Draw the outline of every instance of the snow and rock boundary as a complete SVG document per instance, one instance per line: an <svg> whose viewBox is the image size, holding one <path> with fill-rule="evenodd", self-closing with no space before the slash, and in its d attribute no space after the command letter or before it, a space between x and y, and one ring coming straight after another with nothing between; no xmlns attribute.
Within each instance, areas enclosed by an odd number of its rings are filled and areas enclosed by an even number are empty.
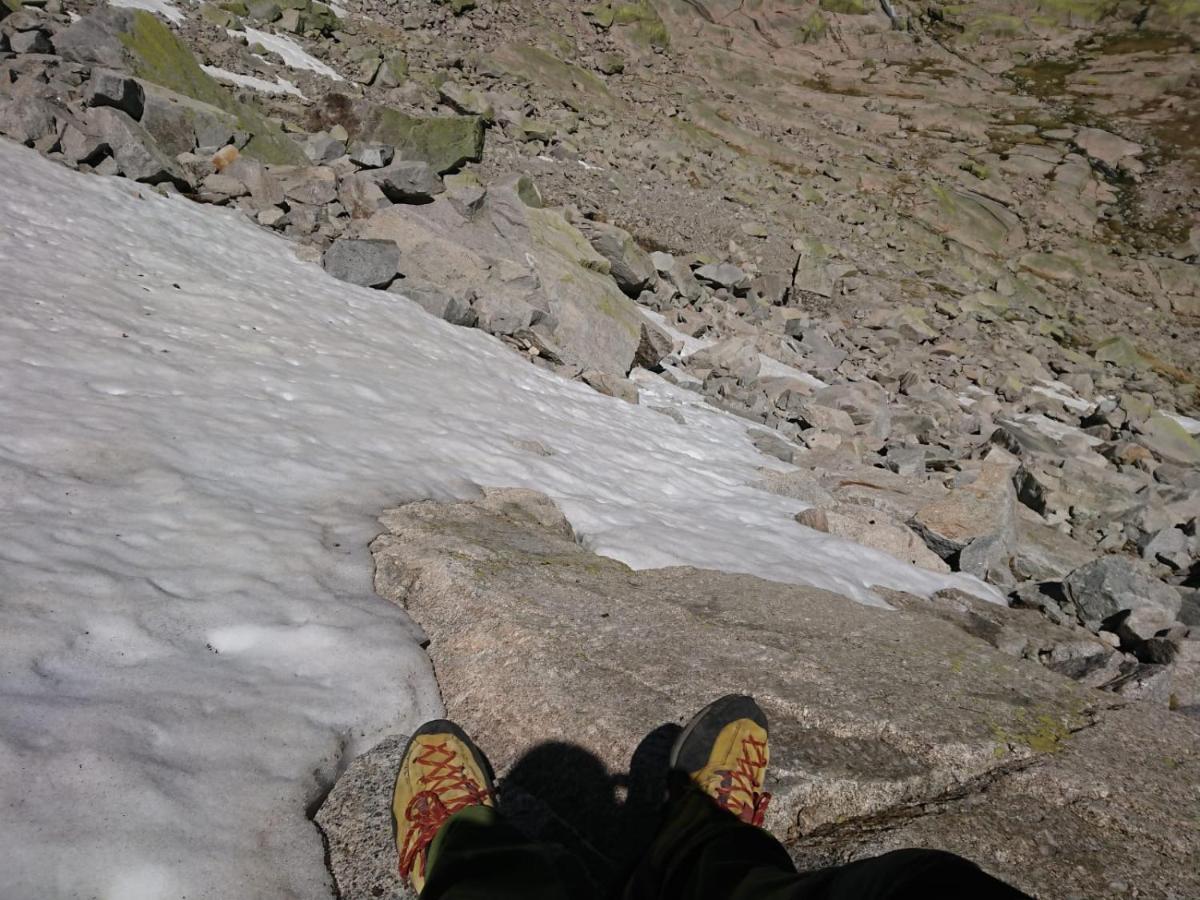
<svg viewBox="0 0 1200 900"><path fill-rule="evenodd" d="M804 503L749 488L766 460L748 443L742 423L689 400L682 425L648 408L630 406L529 366L491 337L436 320L402 297L345 285L294 257L289 245L234 215L165 196L126 180L80 176L12 144L0 143L1 281L8 319L0 337L0 412L8 426L2 441L5 606L0 611L5 701L0 707L0 788L7 809L0 835L10 852L9 897L46 896L49 871L55 895L328 896L321 841L304 810L336 773L342 758L442 711L418 628L372 592L368 551L379 509L408 499L467 499L486 483L538 487L555 497L588 547L637 567L684 563L755 572L878 603L872 583L926 593L971 579L922 572L846 541L810 532L791 519ZM663 405L681 401L670 385L654 383Z"/></svg>

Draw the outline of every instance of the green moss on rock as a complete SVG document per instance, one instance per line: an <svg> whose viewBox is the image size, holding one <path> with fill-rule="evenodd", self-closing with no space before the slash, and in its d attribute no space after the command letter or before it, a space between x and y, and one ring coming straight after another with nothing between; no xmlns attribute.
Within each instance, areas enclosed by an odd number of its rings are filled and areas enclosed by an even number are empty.
<svg viewBox="0 0 1200 900"><path fill-rule="evenodd" d="M440 173L455 170L468 161L480 161L484 143L483 121L479 116L417 117L384 106L371 106L365 111L359 137L367 141L390 144L395 147L398 157L425 161Z"/></svg>
<svg viewBox="0 0 1200 900"><path fill-rule="evenodd" d="M134 71L138 76L184 96L212 105L233 115L240 129L253 136L242 152L267 164L305 164L307 160L300 147L283 133L279 126L272 123L255 107L237 100L201 68L189 49L155 16L143 10L136 10L133 15L131 31L121 34L120 39L134 59Z"/></svg>
<svg viewBox="0 0 1200 900"><path fill-rule="evenodd" d="M816 43L823 39L828 29L828 23L819 10L814 10L797 29L796 36L801 43Z"/></svg>
<svg viewBox="0 0 1200 900"><path fill-rule="evenodd" d="M619 4L612 7L612 21L614 26L627 26L631 37L635 43L648 47L657 47L665 50L670 44L669 32L654 6L647 0L638 0L635 2Z"/></svg>
<svg viewBox="0 0 1200 900"><path fill-rule="evenodd" d="M820 8L831 13L858 15L869 14L872 10L871 6L864 0L820 0Z"/></svg>

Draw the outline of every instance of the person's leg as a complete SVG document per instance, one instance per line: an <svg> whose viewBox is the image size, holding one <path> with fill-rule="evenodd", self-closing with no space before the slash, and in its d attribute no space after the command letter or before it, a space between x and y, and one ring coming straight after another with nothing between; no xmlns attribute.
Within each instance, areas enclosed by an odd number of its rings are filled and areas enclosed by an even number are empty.
<svg viewBox="0 0 1200 900"><path fill-rule="evenodd" d="M1025 896L994 879L969 862L951 854L913 849L810 873L797 873L784 847L760 826L769 796L763 791L768 755L766 717L750 697L729 696L710 704L687 725L672 752L673 797L667 808L662 827L626 890L626 900L852 900L932 900L970 895L981 900L1012 900Z"/></svg>
<svg viewBox="0 0 1200 900"><path fill-rule="evenodd" d="M581 900L591 893L579 864L564 852L531 841L504 821L496 809L491 766L474 742L453 722L438 720L421 725L409 741L396 779L392 803L392 820L401 876L410 883L423 900L527 899L536 900Z"/></svg>
<svg viewBox="0 0 1200 900"><path fill-rule="evenodd" d="M503 898L538 900L579 900L590 895L590 889L577 862L561 850L533 842L507 823L494 808L480 805L466 808L452 816L439 831L429 848L424 888L420 892L421 900L497 900Z"/></svg>

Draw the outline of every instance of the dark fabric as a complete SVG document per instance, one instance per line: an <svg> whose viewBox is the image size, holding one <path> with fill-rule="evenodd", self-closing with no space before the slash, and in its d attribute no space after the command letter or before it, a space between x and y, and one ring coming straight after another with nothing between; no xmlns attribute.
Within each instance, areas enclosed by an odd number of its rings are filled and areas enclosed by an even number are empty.
<svg viewBox="0 0 1200 900"><path fill-rule="evenodd" d="M628 883L623 900L918 900L1018 900L1027 896L993 878L963 858L941 851L903 850L837 867L798 875L785 849L766 831L744 823L720 809L698 790L684 791L668 805L660 831ZM431 845L427 881L421 900L519 900L592 900L596 896L580 865L558 848L538 844L522 836L489 807L472 807L459 812L445 824Z"/></svg>
<svg viewBox="0 0 1200 900"><path fill-rule="evenodd" d="M976 865L951 853L920 849L902 850L841 866L798 874L785 848L766 831L742 822L722 810L697 789L684 790L669 804L659 833L625 890L625 900L824 900L959 900L1018 900L1027 896L981 871Z"/></svg>
<svg viewBox="0 0 1200 900"><path fill-rule="evenodd" d="M511 826L492 807L474 806L461 810L446 821L430 845L426 873L426 882L420 900L502 900L524 898L531 900L596 900L594 892L579 863L559 848L531 841Z"/></svg>

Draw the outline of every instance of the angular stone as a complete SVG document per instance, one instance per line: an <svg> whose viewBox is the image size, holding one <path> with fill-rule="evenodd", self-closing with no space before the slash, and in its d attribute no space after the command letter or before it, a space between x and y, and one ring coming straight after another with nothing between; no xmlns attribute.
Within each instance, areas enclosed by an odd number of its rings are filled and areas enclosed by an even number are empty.
<svg viewBox="0 0 1200 900"><path fill-rule="evenodd" d="M404 296L421 306L425 311L452 324L463 326L472 326L475 322L475 313L470 303L460 295L454 294L428 282L418 279L407 278L395 280L390 286L387 291Z"/></svg>
<svg viewBox="0 0 1200 900"><path fill-rule="evenodd" d="M89 131L99 137L109 147L121 175L134 180L154 184L165 182L186 183L185 175L177 163L159 148L150 133L126 114L114 107L90 107L86 114L86 124Z"/></svg>
<svg viewBox="0 0 1200 900"><path fill-rule="evenodd" d="M665 331L649 321L644 321L641 326L641 337L634 358L634 365L653 371L659 371L661 367L660 362L674 351L674 341Z"/></svg>
<svg viewBox="0 0 1200 900"><path fill-rule="evenodd" d="M839 503L832 506L805 510L795 516L797 522L815 530L841 537L880 551L917 567L937 572L949 572L950 568L943 559L929 549L918 535L885 512L846 503Z"/></svg>
<svg viewBox="0 0 1200 900"><path fill-rule="evenodd" d="M389 165L394 157L394 148L385 144L364 144L360 143L351 145L349 152L350 159L359 167L365 169L379 169Z"/></svg>
<svg viewBox="0 0 1200 900"><path fill-rule="evenodd" d="M610 262L610 273L623 292L632 297L636 297L656 279L655 267L648 254L640 248L628 232L616 226L604 223L585 220L578 223L578 227L598 253Z"/></svg>
<svg viewBox="0 0 1200 900"><path fill-rule="evenodd" d="M1138 441L1150 450L1158 457L1171 463L1188 466L1200 466L1200 441L1191 435L1174 419L1156 411L1142 426Z"/></svg>
<svg viewBox="0 0 1200 900"><path fill-rule="evenodd" d="M122 111L135 120L141 120L145 106L145 91L138 81L121 73L100 69L94 69L84 92L84 102L91 106L110 106Z"/></svg>
<svg viewBox="0 0 1200 900"><path fill-rule="evenodd" d="M338 183L338 199L352 219L368 219L378 211L391 205L392 201L388 199L374 178L371 177L372 172L368 171L341 178Z"/></svg>
<svg viewBox="0 0 1200 900"><path fill-rule="evenodd" d="M1094 356L1098 362L1107 362L1126 368L1143 368L1147 367L1147 362L1135 345L1127 338L1118 336L1104 340L1096 344L1094 351Z"/></svg>
<svg viewBox="0 0 1200 900"><path fill-rule="evenodd" d="M651 260L658 272L686 299L690 301L695 301L703 297L703 289L692 273L690 268L671 254L659 251L655 251L650 254Z"/></svg>
<svg viewBox="0 0 1200 900"><path fill-rule="evenodd" d="M1177 591L1154 578L1137 564L1123 557L1106 556L1086 564L1068 574L1063 583L1067 597L1075 604L1081 623L1093 631L1119 614L1127 611L1131 614L1124 624L1141 638L1150 638L1156 631L1171 627L1180 611L1181 599Z"/></svg>
<svg viewBox="0 0 1200 900"><path fill-rule="evenodd" d="M487 193L481 182L473 173L465 172L448 174L442 179L446 195L455 209L465 218L472 219L483 207Z"/></svg>
<svg viewBox="0 0 1200 900"><path fill-rule="evenodd" d="M751 282L751 278L739 268L729 263L703 265L695 270L694 274L696 278L703 282L723 287L736 293L742 293L749 289Z"/></svg>
<svg viewBox="0 0 1200 900"><path fill-rule="evenodd" d="M424 162L408 160L401 160L379 169L372 170L368 175L377 184L388 199L397 203L417 203L430 202L438 194L442 193L444 189L441 179L430 165Z"/></svg>
<svg viewBox="0 0 1200 900"><path fill-rule="evenodd" d="M62 111L55 104L38 97L23 96L11 98L0 97L0 133L19 143L30 146L56 133L57 127L57 119Z"/></svg>
<svg viewBox="0 0 1200 900"><path fill-rule="evenodd" d="M637 405L639 397L637 387L629 380L613 374L594 370L585 370L580 376L583 381L598 392Z"/></svg>
<svg viewBox="0 0 1200 900"><path fill-rule="evenodd" d="M535 310L529 303L517 297L504 294L485 293L475 301L474 307L479 327L491 334L500 335L511 335L528 328L532 323Z"/></svg>
<svg viewBox="0 0 1200 900"><path fill-rule="evenodd" d="M440 174L457 169L470 160L476 162L481 158L484 140L483 122L479 117L469 116L420 118L390 108L367 103L362 109L358 139L366 142L385 143L394 147L398 155L405 159L427 162L436 173Z"/></svg>
<svg viewBox="0 0 1200 900"><path fill-rule="evenodd" d="M396 276L400 262L400 249L392 241L343 239L335 241L324 254L323 266L334 278L354 284L367 287L386 287Z"/></svg>
<svg viewBox="0 0 1200 900"><path fill-rule="evenodd" d="M18 31L9 35L9 46L12 52L19 54L54 54L54 48L48 32L40 28L23 31Z"/></svg>
<svg viewBox="0 0 1200 900"><path fill-rule="evenodd" d="M346 145L341 141L336 139L326 132L321 132L307 136L302 145L309 160L317 165L330 162L344 155L346 151Z"/></svg>
<svg viewBox="0 0 1200 900"><path fill-rule="evenodd" d="M338 184L336 174L333 169L323 166L310 167L277 167L270 170L272 175L276 177L287 199L300 203L313 206L321 206L337 199Z"/></svg>
<svg viewBox="0 0 1200 900"><path fill-rule="evenodd" d="M1079 129L1072 142L1090 157L1103 163L1114 170L1127 158L1140 156L1145 150L1141 145L1104 130L1090 127Z"/></svg>
<svg viewBox="0 0 1200 900"><path fill-rule="evenodd" d="M66 60L118 70L127 65L124 46L118 35L131 31L134 15L132 10L101 6L53 36L54 50Z"/></svg>
<svg viewBox="0 0 1200 900"><path fill-rule="evenodd" d="M1016 464L1014 459L1001 451L985 460L974 482L954 489L944 498L922 507L912 517L909 523L923 538L929 547L958 571L965 571L991 582L1005 584L1013 580L1008 565L1015 539L1015 494L1011 481Z"/></svg>
<svg viewBox="0 0 1200 900"><path fill-rule="evenodd" d="M728 338L701 349L685 358L684 362L690 370L701 372L713 371L731 376L743 383L748 383L758 376L761 365L760 355L754 342L747 338Z"/></svg>
<svg viewBox="0 0 1200 900"><path fill-rule="evenodd" d="M235 178L245 185L257 209L266 210L283 204L285 200L283 185L267 169L261 162L240 155L238 158L224 168L222 174Z"/></svg>

